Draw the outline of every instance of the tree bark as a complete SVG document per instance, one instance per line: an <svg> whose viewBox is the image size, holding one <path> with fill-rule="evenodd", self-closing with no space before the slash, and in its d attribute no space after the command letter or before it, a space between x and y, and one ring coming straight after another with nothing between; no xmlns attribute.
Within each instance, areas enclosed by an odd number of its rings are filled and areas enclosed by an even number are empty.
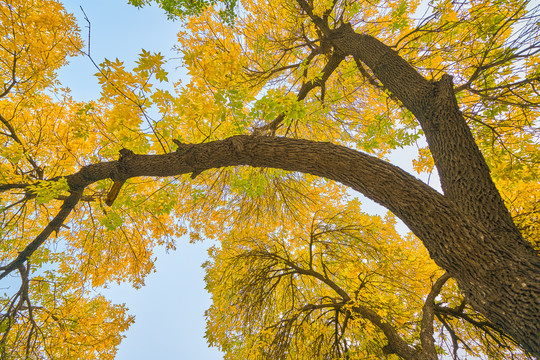
<svg viewBox="0 0 540 360"><path fill-rule="evenodd" d="M435 262L455 278L473 306L490 320L516 339L526 349L537 356L540 356L540 346L537 340L540 336L540 259L530 247L513 245L505 234L488 230L477 218L468 214L455 202L399 168L375 157L335 144L287 138L260 136L235 136L227 139L207 143L182 145L177 152L161 155L133 155L122 160L88 165L75 174L66 177L73 194L59 212L64 219L74 206L73 201L79 197L83 189L92 183L106 178L163 177L190 173L197 174L208 169L244 165L256 167L267 167L312 174L337 181L365 195L393 212L421 239ZM30 256L32 252L24 252L26 256L3 268L15 267ZM34 249L49 236L44 233L39 235L39 241L30 243Z"/></svg>
<svg viewBox="0 0 540 360"><path fill-rule="evenodd" d="M438 81L428 81L394 51L373 37L356 33L348 23L330 33L335 47L345 54L351 55L365 63L384 86L414 114L424 132L438 171L445 198L452 202L460 214L465 216L490 236L478 234L473 240L442 238L438 240L454 248L453 255L436 253L436 246L429 244L424 232L410 227L425 244L434 260L454 277L474 308L503 329L533 354L540 357L540 258L529 243L523 239L492 180L489 169L458 106L455 96L451 76L445 75Z"/></svg>
<svg viewBox="0 0 540 360"><path fill-rule="evenodd" d="M396 53L373 37L355 33L350 26L345 25L331 34L333 46L346 55L352 55L366 64L385 87L405 105L417 118L425 133L440 175L444 196L397 167L374 157L335 144L285 138L258 136L236 136L223 140L199 144L181 144L177 152L161 155L132 155L121 160L84 166L78 173L66 177L72 192L54 221L62 223L80 197L85 187L96 181L108 178L124 180L133 177L161 177L191 173L195 176L202 171L213 168L244 165L256 167L269 167L312 174L340 182L372 199L396 214L422 241L437 264L446 270L456 280L472 306L521 344L526 350L540 358L540 257L523 238L513 223L489 174L489 170L459 109L454 96L450 77L446 76L437 82L427 81ZM15 261L3 268L3 276L28 258L37 247L41 245L58 224L49 225Z"/></svg>
<svg viewBox="0 0 540 360"><path fill-rule="evenodd" d="M178 152L161 155L133 155L129 159L86 166L77 173L67 177L71 189L80 189L96 181L120 174L122 178L146 176L159 177L199 172L213 168L243 165L275 168L312 174L340 182L365 195L393 212L422 240L434 261L458 281L459 286L475 309L513 337L527 350L536 355L540 355L540 288L540 258L531 247L519 244L525 241L505 231L494 231L494 227L488 228L476 217L464 211L462 206L447 195L443 195L394 165L360 152L334 144L286 138L259 136L235 136L228 139L206 143L185 145Z"/></svg>

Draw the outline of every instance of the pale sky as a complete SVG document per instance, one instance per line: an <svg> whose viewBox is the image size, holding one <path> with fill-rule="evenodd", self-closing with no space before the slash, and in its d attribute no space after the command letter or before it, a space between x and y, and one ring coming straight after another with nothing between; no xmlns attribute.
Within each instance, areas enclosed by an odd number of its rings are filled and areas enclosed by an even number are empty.
<svg viewBox="0 0 540 360"><path fill-rule="evenodd" d="M177 239L177 250L168 254L161 250L157 251L156 272L148 276L145 287L137 291L128 285L115 286L103 292L109 298L116 303L125 303L136 318L119 348L117 360L157 359L164 360L173 359L187 359L216 360L224 358L216 348L209 348L203 336L205 331L204 312L210 305L210 297L204 288L204 272L200 265L207 260L206 250L210 243L189 244L187 239ZM84 39L88 41L88 29L81 6L91 22L91 54L97 64L102 62L104 58L125 60L127 65L134 61L143 48L152 52L160 52L169 58L179 56L170 50L175 43L180 23L168 21L162 10L156 7L139 9L127 4L127 0L62 0L67 10L75 14L78 20ZM64 86L71 88L73 97L78 100L88 100L98 98L100 89L97 80L93 75L96 71L88 58L80 57L72 60L70 65L60 72L60 79ZM175 69L179 64L179 60L173 61L167 68L170 72L169 81L182 75L182 69Z"/></svg>

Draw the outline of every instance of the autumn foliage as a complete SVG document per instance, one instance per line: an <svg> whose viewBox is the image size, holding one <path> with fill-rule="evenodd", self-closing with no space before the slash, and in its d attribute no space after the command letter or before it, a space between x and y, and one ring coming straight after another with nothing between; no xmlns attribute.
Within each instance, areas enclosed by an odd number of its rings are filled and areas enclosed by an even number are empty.
<svg viewBox="0 0 540 360"><path fill-rule="evenodd" d="M433 359L444 354L452 358L526 359L540 354L534 339L523 339L503 326L472 298L454 269L446 266L449 257L430 248L431 235L420 226L405 234L396 230L396 215L407 223L406 191L372 190L361 181L320 169L298 150L318 143L354 157L360 151L372 167L403 176L385 162L393 151L416 145L419 150L413 165L418 173L435 173L435 151L415 104L394 88L407 87L408 78L389 81L366 59L347 53L340 39L353 32L378 39L442 93L452 74L453 97L489 168L490 176L519 231L517 236L534 269L540 248L540 158L538 113L540 105L540 9L527 1L339 1L157 1L173 17L179 17L178 51L189 78L169 80L163 55L143 50L134 66L106 58L95 70L102 89L100 98L87 102L74 101L55 75L71 56L88 56L74 17L55 0L9 0L0 2L0 279L20 281L19 289L0 297L0 359L113 359L123 333L134 320L127 310L90 291L112 282L128 282L139 288L154 264L153 252L159 245L173 250L178 237L188 234L191 240L217 239L205 264L207 288L214 301L206 314L208 343L221 349L227 359ZM484 230L498 240L497 213L490 228L486 217L460 205L448 184L444 195L425 190L446 209L459 209L459 224L471 224L471 236ZM349 187L362 192L384 205L395 196L396 205L385 216L369 215ZM539 310L539 268L534 278L528 279L531 311ZM284 161L257 153L257 147L270 146L273 138ZM222 144L226 150L215 155L203 149ZM373 171L373 183L387 178ZM163 88L173 82L175 93ZM141 7L151 1L131 1ZM148 113L158 111L159 121Z"/></svg>

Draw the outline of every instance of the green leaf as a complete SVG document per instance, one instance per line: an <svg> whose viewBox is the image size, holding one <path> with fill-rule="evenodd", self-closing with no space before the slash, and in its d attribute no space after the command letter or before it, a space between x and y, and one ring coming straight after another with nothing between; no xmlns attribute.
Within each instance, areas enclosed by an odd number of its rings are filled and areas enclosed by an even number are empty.
<svg viewBox="0 0 540 360"><path fill-rule="evenodd" d="M113 211L111 211L106 214L106 216L100 219L100 223L108 230L112 231L116 229L122 225L124 221L120 215Z"/></svg>
<svg viewBox="0 0 540 360"><path fill-rule="evenodd" d="M41 180L36 184L28 187L29 190L36 195L36 200L38 204L44 204L49 202L52 200L57 198L61 195L66 195L69 190L69 186L66 178L60 178L59 180L53 181Z"/></svg>

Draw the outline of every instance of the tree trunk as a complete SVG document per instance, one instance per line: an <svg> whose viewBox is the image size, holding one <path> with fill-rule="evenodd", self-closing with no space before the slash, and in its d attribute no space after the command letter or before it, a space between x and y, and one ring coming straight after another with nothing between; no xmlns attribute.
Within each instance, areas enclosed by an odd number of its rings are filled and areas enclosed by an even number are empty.
<svg viewBox="0 0 540 360"><path fill-rule="evenodd" d="M411 227L417 236L423 240L433 259L454 277L474 308L510 334L528 350L540 357L540 257L524 239L515 225L502 199L491 178L489 169L459 109L455 96L451 76L445 75L437 82L428 81L394 51L373 37L355 33L350 25L346 24L335 31L334 46L345 54L354 56L366 64L385 87L415 115L424 132L438 171L445 198L449 200L457 207L459 212L489 235L477 234L470 239L462 238L451 239L442 237L437 241L444 241L444 247L453 246L452 256L438 253L433 245L429 244L424 232Z"/></svg>

